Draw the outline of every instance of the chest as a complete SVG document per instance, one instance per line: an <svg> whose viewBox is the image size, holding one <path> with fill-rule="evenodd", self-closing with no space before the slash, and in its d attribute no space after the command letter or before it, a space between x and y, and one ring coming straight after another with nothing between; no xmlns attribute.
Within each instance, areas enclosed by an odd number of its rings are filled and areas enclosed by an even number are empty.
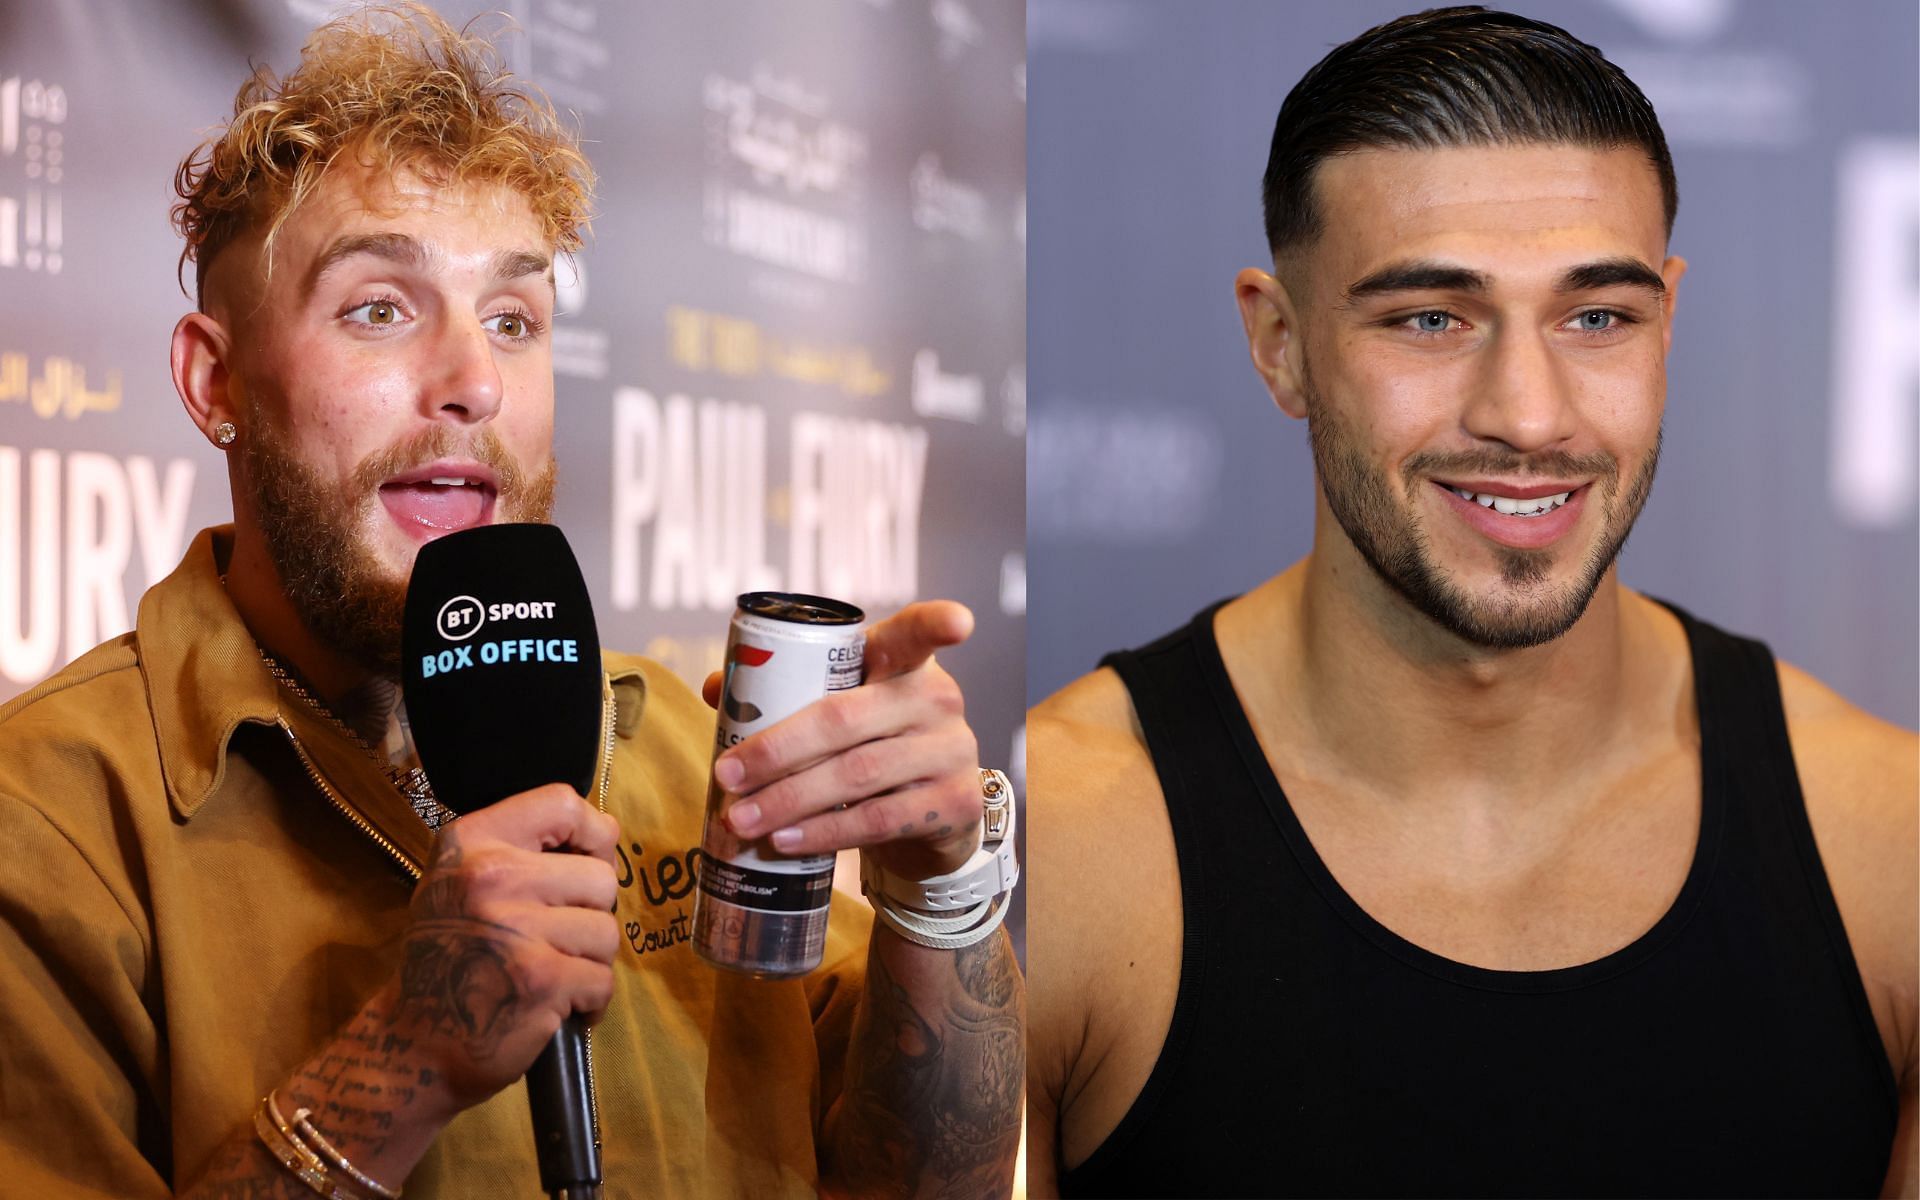
<svg viewBox="0 0 1920 1200"><path fill-rule="evenodd" d="M1502 970L1549 970L1595 960L1629 944L1656 924L1682 890L1691 869L1700 828L1701 786L1697 753L1676 745L1567 795L1491 798L1484 804L1449 803L1419 796L1384 798L1342 788L1337 781L1288 788L1288 798L1306 836L1333 879L1369 918L1412 944L1455 961Z"/></svg>

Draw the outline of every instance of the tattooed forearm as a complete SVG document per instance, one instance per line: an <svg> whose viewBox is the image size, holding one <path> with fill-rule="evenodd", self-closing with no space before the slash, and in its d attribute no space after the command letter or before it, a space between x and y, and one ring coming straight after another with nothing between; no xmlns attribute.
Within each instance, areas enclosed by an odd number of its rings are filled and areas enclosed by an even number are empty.
<svg viewBox="0 0 1920 1200"><path fill-rule="evenodd" d="M869 956L869 976L849 1055L844 1093L829 1118L824 1147L823 1187L853 1196L976 1198L1008 1194L1018 1142L1025 1067L1024 996L1018 969L1005 933L999 932L982 942L958 951L929 951L880 933Z"/></svg>
<svg viewBox="0 0 1920 1200"><path fill-rule="evenodd" d="M454 1110L440 1058L424 1052L429 1043L455 1041L475 1060L484 1060L497 1048L502 1028L523 997L505 961L504 941L516 935L483 922L434 917L417 921L407 936L399 978L366 1003L346 1026L275 1089L276 1103L286 1119L302 1107L334 1147L375 1178L397 1182L406 1176ZM181 1194L203 1200L236 1200L243 1197L311 1197L312 1193L260 1145L248 1120L221 1147L194 1187Z"/></svg>
<svg viewBox="0 0 1920 1200"><path fill-rule="evenodd" d="M285 1119L304 1108L332 1146L376 1178L402 1179L444 1121L438 1073L418 1051L413 1024L399 1019L408 1007L389 988L369 1002L334 1037L274 1089L276 1104ZM259 1143L249 1117L217 1151L195 1185L180 1194L200 1200L236 1200L240 1198L309 1197L313 1194Z"/></svg>

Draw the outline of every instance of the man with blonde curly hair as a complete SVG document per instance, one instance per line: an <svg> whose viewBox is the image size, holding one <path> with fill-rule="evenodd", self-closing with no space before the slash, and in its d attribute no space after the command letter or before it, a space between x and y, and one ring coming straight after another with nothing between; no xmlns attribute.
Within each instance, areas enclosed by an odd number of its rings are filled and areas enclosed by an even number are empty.
<svg viewBox="0 0 1920 1200"><path fill-rule="evenodd" d="M612 1195L998 1194L1010 1186L1024 1073L1023 990L1004 932L949 950L915 944L836 901L823 968L802 980L760 981L697 964L684 938L638 939L625 848L687 846L699 841L712 714L658 663L607 654L611 755L594 784L605 810L556 783L452 821L418 770L396 684L400 615L413 554L437 534L495 521L545 521L552 499L554 257L578 248L588 220L591 169L546 104L513 84L486 45L415 5L359 13L319 29L285 79L260 70L239 92L232 121L179 168L176 215L199 298L172 336L173 380L196 427L229 457L234 523L199 535L179 568L142 599L137 626L0 710L0 835L16 860L0 883L0 1173L9 1194L114 1196L491 1195L538 1191L522 1074L569 1014L597 1020L592 1052L607 1188ZM968 636L966 609L939 601L914 605L869 630L868 686L826 700L722 757L734 831L800 854L863 846L874 863L909 881L950 873L974 855L984 806L975 746L957 687L931 654Z"/></svg>

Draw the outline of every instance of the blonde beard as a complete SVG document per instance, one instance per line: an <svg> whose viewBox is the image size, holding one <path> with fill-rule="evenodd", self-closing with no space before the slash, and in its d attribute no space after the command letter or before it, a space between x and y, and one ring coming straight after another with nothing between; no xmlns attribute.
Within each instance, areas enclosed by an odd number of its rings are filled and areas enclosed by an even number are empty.
<svg viewBox="0 0 1920 1200"><path fill-rule="evenodd" d="M239 460L245 488L285 593L308 630L331 649L379 677L397 677L407 580L394 578L358 529L368 513L380 510L379 483L395 475L442 458L468 458L487 465L497 474L496 520L545 523L550 517L557 478L551 456L531 476L519 468L490 427L465 436L448 425L436 425L415 437L365 457L346 481L330 482L285 449L271 423L251 404Z"/></svg>

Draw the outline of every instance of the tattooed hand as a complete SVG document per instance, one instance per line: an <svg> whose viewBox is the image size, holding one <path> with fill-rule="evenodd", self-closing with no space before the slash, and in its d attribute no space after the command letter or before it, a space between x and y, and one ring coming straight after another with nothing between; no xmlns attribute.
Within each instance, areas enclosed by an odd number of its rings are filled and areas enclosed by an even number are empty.
<svg viewBox="0 0 1920 1200"><path fill-rule="evenodd" d="M388 1023L411 1037L422 1054L437 1057L451 1100L465 1108L520 1077L570 1013L597 1020L613 993L612 963L621 937L612 910L617 890L614 856L618 824L557 783L509 798L444 826L412 901L413 924L406 937Z"/></svg>
<svg viewBox="0 0 1920 1200"><path fill-rule="evenodd" d="M732 795L727 822L743 838L769 837L775 849L792 854L825 853L851 847L867 847L883 867L904 878L925 878L956 870L975 849L982 809L976 738L965 720L959 685L932 659L935 650L964 642L974 622L968 609L949 600L915 603L869 628L865 653L866 685L828 696L733 747L715 761L714 776ZM717 701L718 674L707 680L707 703Z"/></svg>
<svg viewBox="0 0 1920 1200"><path fill-rule="evenodd" d="M621 936L611 912L617 888L613 862L618 826L561 784L519 794L444 826L415 895L399 971L337 1033L275 1088L284 1112L307 1108L332 1145L374 1179L403 1181L452 1116L521 1077L569 1013L597 1017L612 996L612 961ZM196 1198L309 1197L313 1194L266 1151L246 1124L221 1145L196 1183L181 1194Z"/></svg>

